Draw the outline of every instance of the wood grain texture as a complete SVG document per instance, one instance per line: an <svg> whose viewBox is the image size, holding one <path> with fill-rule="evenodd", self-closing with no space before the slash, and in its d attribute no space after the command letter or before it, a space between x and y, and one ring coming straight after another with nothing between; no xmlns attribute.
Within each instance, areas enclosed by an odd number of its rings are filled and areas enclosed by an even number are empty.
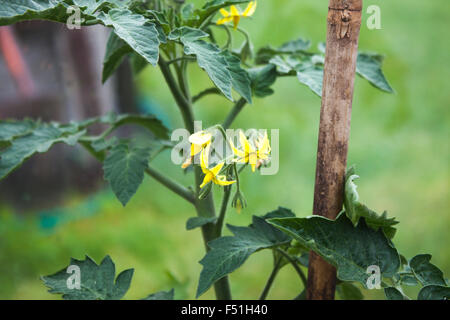
<svg viewBox="0 0 450 320"><path fill-rule="evenodd" d="M347 156L356 63L358 48L358 42L361 20L362 0L330 0L327 22L327 37L320 122L315 184L313 213L333 220L342 209L343 203L345 173L347 164ZM309 262L307 299L315 300L334 299L336 280L336 269L312 251Z"/></svg>

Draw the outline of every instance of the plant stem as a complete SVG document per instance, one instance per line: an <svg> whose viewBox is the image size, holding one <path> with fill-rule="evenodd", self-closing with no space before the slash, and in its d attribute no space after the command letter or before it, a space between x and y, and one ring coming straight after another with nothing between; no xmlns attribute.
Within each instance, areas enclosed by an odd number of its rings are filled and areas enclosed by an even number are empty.
<svg viewBox="0 0 450 320"><path fill-rule="evenodd" d="M218 88L214 87L212 87L204 90L197 94L198 95L193 96L192 101L194 103L203 97L210 94L220 94L220 90Z"/></svg>
<svg viewBox="0 0 450 320"><path fill-rule="evenodd" d="M237 116L241 111L246 104L246 100L243 98L237 101L237 102L234 106L230 112L222 125L222 126L224 129L228 129L231 125Z"/></svg>
<svg viewBox="0 0 450 320"><path fill-rule="evenodd" d="M162 73L176 102L181 112L186 129L193 133L194 131L194 117L189 102L178 87L176 82L171 72L169 67L161 55L160 55L158 63L160 67Z"/></svg>
<svg viewBox="0 0 450 320"><path fill-rule="evenodd" d="M185 56L181 57L175 58L166 62L167 64L168 65L169 65L176 62L185 60L188 61L195 61L196 59L194 57Z"/></svg>
<svg viewBox="0 0 450 320"><path fill-rule="evenodd" d="M159 63L160 68L172 94L179 108L183 118L186 129L193 133L194 131L194 116L192 110L187 84L187 81L184 66L182 70L178 70L180 79L180 84L186 92L183 93L174 78L170 68L165 61L162 56L160 56ZM196 195L194 204L195 204L197 215L201 217L216 217L213 197L211 192L205 199L200 200L198 197L203 174L200 167L196 166L194 170L195 174ZM231 292L227 276L214 283L214 287L217 299L222 300L232 300ZM217 238L215 227L213 224L207 224L201 227L206 251L210 250L207 243Z"/></svg>
<svg viewBox="0 0 450 320"><path fill-rule="evenodd" d="M191 191L183 186L177 182L169 178L162 174L158 171L150 167L148 167L145 172L170 190L177 194L189 202L193 204L195 204L195 197L192 191Z"/></svg>
<svg viewBox="0 0 450 320"><path fill-rule="evenodd" d="M307 288L307 279L304 273L298 265L296 261L292 259L290 255L283 250L279 248L275 249L286 258L291 264L294 268L297 273L301 279L305 288Z"/></svg>
<svg viewBox="0 0 450 320"><path fill-rule="evenodd" d="M260 300L265 300L269 292L278 273L281 268L280 269L280 265L282 260L281 258L277 260L271 273L268 279L259 299Z"/></svg>
<svg viewBox="0 0 450 320"><path fill-rule="evenodd" d="M224 188L224 192L221 206L218 219L215 226L216 226L216 236L219 237L223 234L222 233L223 225L226 213L229 200L231 193L232 186L225 186Z"/></svg>
<svg viewBox="0 0 450 320"><path fill-rule="evenodd" d="M306 300L306 289L304 289L300 294L296 296L293 300Z"/></svg>

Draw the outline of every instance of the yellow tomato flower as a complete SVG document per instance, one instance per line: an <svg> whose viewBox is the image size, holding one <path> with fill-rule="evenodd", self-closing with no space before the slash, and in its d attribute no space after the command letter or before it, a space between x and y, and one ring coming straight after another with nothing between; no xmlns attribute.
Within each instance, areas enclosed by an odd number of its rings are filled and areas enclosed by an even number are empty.
<svg viewBox="0 0 450 320"><path fill-rule="evenodd" d="M208 145L210 144L212 138L212 134L204 131L200 131L193 134L189 137L189 141L191 144L191 150L190 155L182 165L183 170L184 169L188 167L192 164L192 158Z"/></svg>
<svg viewBox="0 0 450 320"><path fill-rule="evenodd" d="M241 17L249 17L253 15L256 9L256 1L251 1L248 5L246 9L242 13L238 10L236 6L232 5L230 8L230 12L222 8L220 10L221 15L222 13L223 18L218 20L217 23L219 25L227 23L231 21L233 21L235 31L237 28Z"/></svg>
<svg viewBox="0 0 450 320"><path fill-rule="evenodd" d="M205 175L202 183L199 188L202 188L210 182L223 186L229 185L234 183L237 181L227 181L225 175L219 175L219 173L224 166L224 162L217 164L214 168L210 169L208 167L208 156L210 147L209 145L203 149L200 155L200 163L202 171Z"/></svg>
<svg viewBox="0 0 450 320"><path fill-rule="evenodd" d="M249 142L242 131L240 131L239 134L240 143L243 150L240 150L234 147L232 141L230 141L231 148L236 156L238 156L237 162L242 163L249 163L251 166L253 172L255 172L256 167L260 165L263 161L268 159L271 149L269 141L267 136L267 132L265 132L264 136L257 139L256 142L256 148L253 147Z"/></svg>

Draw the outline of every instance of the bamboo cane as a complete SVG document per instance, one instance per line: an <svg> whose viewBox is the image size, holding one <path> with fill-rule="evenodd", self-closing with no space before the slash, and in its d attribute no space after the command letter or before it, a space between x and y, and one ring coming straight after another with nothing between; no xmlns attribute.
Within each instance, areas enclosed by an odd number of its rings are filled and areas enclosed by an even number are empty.
<svg viewBox="0 0 450 320"><path fill-rule="evenodd" d="M362 0L330 0L328 9L326 53L325 61L317 157L313 214L334 219L341 210L343 203L345 172L347 164L347 155L356 64L358 45L358 40L361 22ZM313 300L334 299L336 280L336 269L312 251L309 261L307 299Z"/></svg>

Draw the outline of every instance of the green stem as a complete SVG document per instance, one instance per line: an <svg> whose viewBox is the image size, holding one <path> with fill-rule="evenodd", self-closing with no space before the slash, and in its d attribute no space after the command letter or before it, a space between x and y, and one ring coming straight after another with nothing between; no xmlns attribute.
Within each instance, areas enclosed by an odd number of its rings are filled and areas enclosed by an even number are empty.
<svg viewBox="0 0 450 320"><path fill-rule="evenodd" d="M193 204L195 204L195 197L192 191L191 191L183 186L177 182L170 179L156 170L150 167L148 167L145 172L170 190L177 194L189 202Z"/></svg>
<svg viewBox="0 0 450 320"><path fill-rule="evenodd" d="M230 112L222 125L222 126L224 129L228 129L231 125L237 116L239 114L246 104L246 100L243 98L239 99Z"/></svg>
<svg viewBox="0 0 450 320"><path fill-rule="evenodd" d="M300 294L296 296L293 300L306 300L306 289L304 289Z"/></svg>
<svg viewBox="0 0 450 320"><path fill-rule="evenodd" d="M186 129L188 129L192 134L194 131L194 118L189 101L188 101L179 88L172 74L168 65L165 61L161 55L158 63L162 73L176 102L181 112Z"/></svg>
<svg viewBox="0 0 450 320"><path fill-rule="evenodd" d="M188 92L186 92L186 97L182 92L176 82L169 67L163 58L160 55L159 64L160 68L172 94L181 112L185 125L186 129L193 133L194 131L194 118ZM195 169L195 178L196 190L195 205L198 217L216 217L215 211L214 202L211 192L205 199L200 200L198 197L200 189L199 187L202 181L203 174L200 167L196 166ZM214 283L214 287L217 299L222 300L232 300L231 292L227 276ZM201 229L206 250L209 251L208 243L217 238L214 224L206 224ZM186 83L186 77L185 70L179 74L182 78L180 82L184 86L184 90L188 90Z"/></svg>
<svg viewBox="0 0 450 320"><path fill-rule="evenodd" d="M305 289L307 286L307 281L306 277L304 273L298 265L296 261L292 259L290 255L283 250L279 248L275 249L286 258L291 264L294 268L296 272L297 272L303 283Z"/></svg>
<svg viewBox="0 0 450 320"><path fill-rule="evenodd" d="M176 62L185 60L188 61L193 61L197 60L193 57L185 56L181 57L175 58L174 59L167 61L167 65L169 65Z"/></svg>
<svg viewBox="0 0 450 320"><path fill-rule="evenodd" d="M218 219L216 223L216 236L219 237L222 235L222 231L226 213L231 193L232 186L225 186L224 188L224 192L221 206Z"/></svg>
<svg viewBox="0 0 450 320"><path fill-rule="evenodd" d="M212 87L204 90L197 94L198 95L193 96L192 101L194 103L203 97L210 94L221 94L220 90L218 88L214 87Z"/></svg>
<svg viewBox="0 0 450 320"><path fill-rule="evenodd" d="M259 299L260 300L265 300L269 292L278 273L281 268L280 269L280 265L282 260L281 258L279 259L278 259L268 279Z"/></svg>

